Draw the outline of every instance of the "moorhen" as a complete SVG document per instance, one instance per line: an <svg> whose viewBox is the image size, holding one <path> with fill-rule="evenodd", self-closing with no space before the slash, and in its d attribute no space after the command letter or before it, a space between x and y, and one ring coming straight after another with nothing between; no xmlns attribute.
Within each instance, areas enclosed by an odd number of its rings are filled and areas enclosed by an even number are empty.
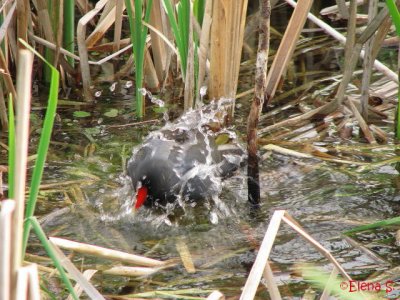
<svg viewBox="0 0 400 300"><path fill-rule="evenodd" d="M230 175L244 162L245 156L244 151L236 141L236 135L227 129L212 130L210 124L219 123L216 119L217 110L208 105L205 109L191 110L172 123L168 123L161 129L151 133L139 147L135 148L127 166L128 174L131 179L136 194L135 211L143 205L148 207L161 206L177 201L178 198L187 201L196 201L218 195L221 185L221 179ZM223 135L223 140L230 142L223 145L217 145L218 138Z"/></svg>

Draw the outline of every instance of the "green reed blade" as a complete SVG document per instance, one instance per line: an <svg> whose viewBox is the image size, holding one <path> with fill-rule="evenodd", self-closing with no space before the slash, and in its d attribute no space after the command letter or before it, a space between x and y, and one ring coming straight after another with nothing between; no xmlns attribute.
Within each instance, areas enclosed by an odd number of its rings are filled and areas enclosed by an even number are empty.
<svg viewBox="0 0 400 300"><path fill-rule="evenodd" d="M386 226L397 225L399 225L400 223L400 217L396 217L394 218L383 220L370 224L359 226L355 228L344 232L345 235L352 234L358 232L375 229L378 228Z"/></svg>
<svg viewBox="0 0 400 300"><path fill-rule="evenodd" d="M393 22L395 26L397 35L400 37L400 14L398 9L394 0L386 0L386 5L388 9L391 16ZM395 123L395 131L396 139L400 141L400 90L398 93L398 100ZM400 72L398 75L400 81Z"/></svg>
<svg viewBox="0 0 400 300"><path fill-rule="evenodd" d="M8 198L13 199L14 197L14 189L15 183L14 183L15 161L15 117L13 103L12 95L10 94L8 100L9 108L8 112L9 114L8 141Z"/></svg>
<svg viewBox="0 0 400 300"><path fill-rule="evenodd" d="M28 217L25 224L29 223L32 227L48 255L52 260L55 266L59 272L62 280L70 293L74 299L78 300L79 298L76 294L72 284L67 275L61 263L57 258L57 256L51 244L48 240L44 232L39 223L35 217Z"/></svg>
<svg viewBox="0 0 400 300"><path fill-rule="evenodd" d="M64 28L63 35L63 47L71 53L74 53L75 45L75 21L74 23L75 17L75 0L64 0L64 20L63 24ZM66 57L69 64L73 67L74 65L74 59L70 57Z"/></svg>
<svg viewBox="0 0 400 300"><path fill-rule="evenodd" d="M51 77L47 108L40 137L35 166L33 170L30 188L29 197L26 208L25 219L33 216L35 210L40 184L42 178L43 172L51 137L57 107L59 83L59 72L35 50L28 44L24 40L19 40L23 45L46 63L49 67L51 71ZM29 236L30 224L28 221L24 226L23 241L23 253L25 253L26 248Z"/></svg>
<svg viewBox="0 0 400 300"><path fill-rule="evenodd" d="M142 17L144 2L141 0L135 1L134 4L135 9L133 10L130 0L125 0L126 7L128 15L129 23L130 27L131 39L133 46L133 52L135 63L135 70L136 92L136 115L140 118L142 118L144 114L144 98L140 90L143 86L144 68L144 58L146 42L147 32L147 27L144 26L142 22ZM152 4L152 1L149 1L146 9L144 21L148 22L150 16L150 12Z"/></svg>
<svg viewBox="0 0 400 300"><path fill-rule="evenodd" d="M195 0L193 6L193 14L200 26L202 25L204 15L205 7L205 0Z"/></svg>
<svg viewBox="0 0 400 300"><path fill-rule="evenodd" d="M181 65L182 77L185 78L186 74L187 59L188 47L189 27L190 17L190 0L181 0L178 4L176 10L177 16L176 18L171 0L163 0L164 7L170 23L174 37L178 50L179 56L181 61Z"/></svg>

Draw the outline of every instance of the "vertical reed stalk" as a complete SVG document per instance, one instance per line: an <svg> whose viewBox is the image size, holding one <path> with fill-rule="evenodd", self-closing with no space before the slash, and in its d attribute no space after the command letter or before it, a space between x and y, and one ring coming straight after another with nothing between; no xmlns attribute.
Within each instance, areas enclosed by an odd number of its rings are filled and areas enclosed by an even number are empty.
<svg viewBox="0 0 400 300"><path fill-rule="evenodd" d="M27 50L20 50L18 59L17 80L17 91L18 95L16 109L17 107L16 146L15 173L14 175L15 189L14 199L16 202L15 212L13 216L13 224L12 269L12 275L11 279L15 285L11 288L15 292L16 286L17 272L22 262L22 241L25 199L25 190L27 163L29 132L30 105L31 99L32 68L33 66L33 54Z"/></svg>
<svg viewBox="0 0 400 300"><path fill-rule="evenodd" d="M116 0L115 19L114 36L114 40L113 51L115 52L119 50L120 48L121 33L122 27L122 23L124 7L124 0Z"/></svg>
<svg viewBox="0 0 400 300"><path fill-rule="evenodd" d="M0 239L1 243L0 250L0 299L10 299L10 291L11 281L10 283L11 275L10 271L11 251L11 237L12 215L15 208L15 201L11 200L5 200L1 202L0 219Z"/></svg>
<svg viewBox="0 0 400 300"><path fill-rule="evenodd" d="M16 0L17 4L17 35L18 39L21 39L26 41L28 38L27 29L28 31L28 26L29 6L29 0ZM21 43L20 45L19 43L19 47L22 47Z"/></svg>
<svg viewBox="0 0 400 300"><path fill-rule="evenodd" d="M256 207L258 206L260 198L260 192L259 171L257 151L257 134L258 124L264 101L267 97L266 93L267 77L267 67L269 50L270 30L270 20L271 8L269 0L260 0L260 8L259 39L256 65L255 92L248 119L247 130L248 165L248 199L251 204Z"/></svg>
<svg viewBox="0 0 400 300"><path fill-rule="evenodd" d="M63 47L67 50L72 53L74 53L75 45L75 0L64 0L64 22L63 43ZM74 66L74 59L68 56L67 61L73 68Z"/></svg>
<svg viewBox="0 0 400 300"><path fill-rule="evenodd" d="M211 98L216 99L223 97L235 98L237 85L243 40L247 6L248 0L237 0L234 6L231 4L231 0L215 0L213 3L213 12L211 29L210 64L210 87L209 92Z"/></svg>
<svg viewBox="0 0 400 300"><path fill-rule="evenodd" d="M363 72L361 94L361 115L368 125L368 111L369 93L369 89L372 72L373 65L374 61L373 53L373 49L375 38L375 34L366 42L365 49L365 55L363 63ZM378 5L377 1L370 1L369 4L368 19L370 24L375 17L378 11Z"/></svg>

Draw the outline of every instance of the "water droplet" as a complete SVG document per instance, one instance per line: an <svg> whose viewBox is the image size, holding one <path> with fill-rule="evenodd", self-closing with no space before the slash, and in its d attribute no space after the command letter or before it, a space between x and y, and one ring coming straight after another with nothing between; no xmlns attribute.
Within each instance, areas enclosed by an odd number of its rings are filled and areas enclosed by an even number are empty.
<svg viewBox="0 0 400 300"><path fill-rule="evenodd" d="M114 92L117 84L117 82L115 82L110 86L109 90L112 92Z"/></svg>
<svg viewBox="0 0 400 300"><path fill-rule="evenodd" d="M210 222L215 225L218 224L218 216L215 212L211 212L210 215Z"/></svg>

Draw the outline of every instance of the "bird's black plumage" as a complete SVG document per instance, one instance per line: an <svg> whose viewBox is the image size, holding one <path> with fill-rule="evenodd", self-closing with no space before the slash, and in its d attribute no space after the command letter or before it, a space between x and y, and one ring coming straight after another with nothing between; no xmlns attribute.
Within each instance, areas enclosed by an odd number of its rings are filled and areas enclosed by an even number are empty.
<svg viewBox="0 0 400 300"><path fill-rule="evenodd" d="M134 149L133 154L128 163L128 174L131 179L135 191L142 186L147 187L147 196L144 206L154 206L156 202L162 205L175 201L179 195L185 200L197 200L211 196L218 192L218 186L220 179L230 174L242 163L244 156L243 150L237 145L229 146L223 149L216 144L216 134L207 126L201 111L192 110L173 123L169 123L161 129L150 134L138 148Z"/></svg>

